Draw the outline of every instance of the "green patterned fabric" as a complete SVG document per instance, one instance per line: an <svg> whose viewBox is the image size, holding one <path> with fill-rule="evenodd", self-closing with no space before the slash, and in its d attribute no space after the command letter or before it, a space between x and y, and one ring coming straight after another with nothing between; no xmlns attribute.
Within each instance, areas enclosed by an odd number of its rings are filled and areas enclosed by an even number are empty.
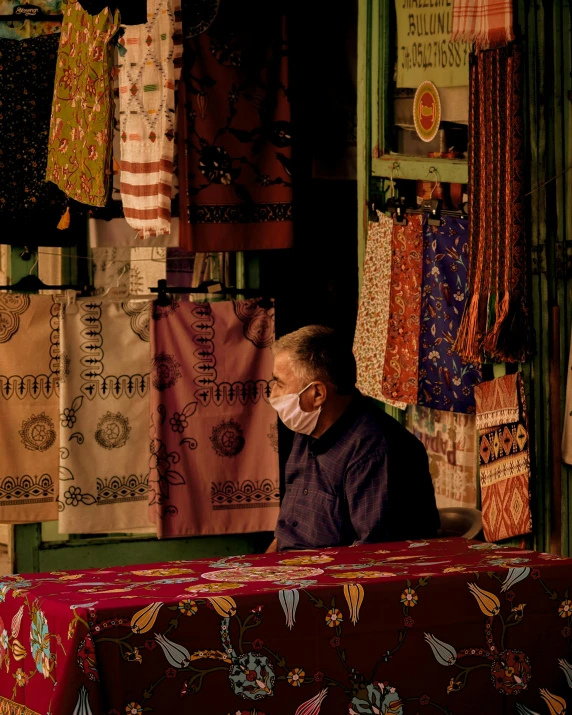
<svg viewBox="0 0 572 715"><path fill-rule="evenodd" d="M112 14L106 7L99 15L91 16L85 11L77 0L69 0L64 16L60 43L50 130L48 162L46 179L54 182L69 196L80 202L95 206L105 206L110 182L111 139L113 115L112 81L113 51L111 42L119 26L119 12Z"/></svg>

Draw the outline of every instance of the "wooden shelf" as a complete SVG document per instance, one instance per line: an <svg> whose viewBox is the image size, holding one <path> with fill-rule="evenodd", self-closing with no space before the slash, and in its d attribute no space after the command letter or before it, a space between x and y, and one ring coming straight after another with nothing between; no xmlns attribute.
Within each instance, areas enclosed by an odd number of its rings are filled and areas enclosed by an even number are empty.
<svg viewBox="0 0 572 715"><path fill-rule="evenodd" d="M413 180L432 180L435 176L435 172L431 172L432 167L437 172L439 181L446 183L457 183L466 184L468 180L468 164L466 160L422 157L415 157L395 154L391 154L378 158L371 159L371 172L374 177L391 178L393 168L393 177L396 181L400 179Z"/></svg>

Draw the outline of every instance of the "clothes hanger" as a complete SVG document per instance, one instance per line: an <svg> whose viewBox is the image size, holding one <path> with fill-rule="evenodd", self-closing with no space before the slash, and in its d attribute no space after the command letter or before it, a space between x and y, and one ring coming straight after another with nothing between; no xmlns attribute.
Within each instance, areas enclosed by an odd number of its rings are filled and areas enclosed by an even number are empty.
<svg viewBox="0 0 572 715"><path fill-rule="evenodd" d="M64 19L62 14L47 14L38 6L30 3L26 0L24 0L22 4L15 6L11 15L0 15L0 21L7 22L24 22L27 20L38 22L60 22Z"/></svg>
<svg viewBox="0 0 572 715"><path fill-rule="evenodd" d="M265 292L258 289L238 288L228 288L218 281L207 281L194 288L188 287L167 286L167 281L159 278L157 286L149 287L150 292L159 294L154 303L162 307L166 307L171 304L172 298L167 294L187 294L210 295L219 295L252 297L261 299L260 306L266 309L274 306L274 298L265 295Z"/></svg>
<svg viewBox="0 0 572 715"><path fill-rule="evenodd" d="M0 290L23 292L35 292L43 290L68 290L83 291L81 287L71 284L59 284L55 285L45 284L37 275L31 274L38 263L38 257L36 253L36 259L30 269L29 274L22 277L16 283L8 285L0 285ZM27 247L25 252L28 252Z"/></svg>

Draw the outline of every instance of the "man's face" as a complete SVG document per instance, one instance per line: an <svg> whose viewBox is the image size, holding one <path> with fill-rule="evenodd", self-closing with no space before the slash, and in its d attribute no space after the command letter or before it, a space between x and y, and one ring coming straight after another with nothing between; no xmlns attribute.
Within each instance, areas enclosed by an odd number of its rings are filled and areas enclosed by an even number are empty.
<svg viewBox="0 0 572 715"><path fill-rule="evenodd" d="M289 394L297 393L305 387L305 386L295 374L292 368L292 362L290 356L283 351L276 354L274 359L273 378L274 379L271 396L278 397Z"/></svg>

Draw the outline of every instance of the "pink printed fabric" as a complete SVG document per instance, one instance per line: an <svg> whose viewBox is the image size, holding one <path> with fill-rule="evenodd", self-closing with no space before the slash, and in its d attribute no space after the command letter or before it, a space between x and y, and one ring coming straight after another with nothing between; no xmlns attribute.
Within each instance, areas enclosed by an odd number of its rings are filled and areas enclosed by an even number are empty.
<svg viewBox="0 0 572 715"><path fill-rule="evenodd" d="M150 507L151 519L157 522L158 537L243 533L274 530L279 510L279 475L276 413L269 403L273 360L270 348L274 340L274 309L262 307L258 299L212 303L173 302L166 308L156 307L152 322Z"/></svg>
<svg viewBox="0 0 572 715"><path fill-rule="evenodd" d="M451 41L462 41L474 43L476 48L481 50L506 46L510 42L514 40L513 21L513 5L512 0L453 0Z"/></svg>
<svg viewBox="0 0 572 715"><path fill-rule="evenodd" d="M175 81L180 75L180 62L182 51L182 29L180 19L180 3L175 0L148 0L148 21L146 25L127 26L121 42L127 50L120 63L119 98L120 109L121 171L120 189L125 218L131 227L137 230L140 238L171 233L171 202L174 162L175 112Z"/></svg>

